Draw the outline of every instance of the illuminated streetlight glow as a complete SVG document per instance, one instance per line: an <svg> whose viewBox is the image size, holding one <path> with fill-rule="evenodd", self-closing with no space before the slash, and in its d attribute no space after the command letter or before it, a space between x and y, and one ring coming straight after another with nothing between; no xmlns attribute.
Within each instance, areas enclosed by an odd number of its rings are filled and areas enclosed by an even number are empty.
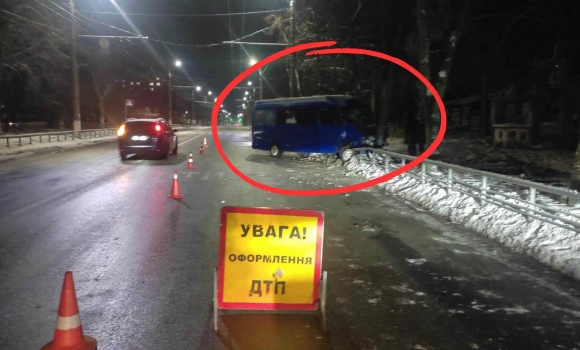
<svg viewBox="0 0 580 350"><path fill-rule="evenodd" d="M201 87L200 86L196 86L196 91L199 91L197 92L201 91Z"/></svg>
<svg viewBox="0 0 580 350"><path fill-rule="evenodd" d="M247 91L245 91L245 95L248 95L250 93Z"/></svg>
<svg viewBox="0 0 580 350"><path fill-rule="evenodd" d="M251 59L250 62L250 66L252 66L256 64L258 62L254 59Z"/></svg>
<svg viewBox="0 0 580 350"><path fill-rule="evenodd" d="M180 60L176 60L175 62L175 66L177 67L181 67L182 66L182 62Z"/></svg>
<svg viewBox="0 0 580 350"><path fill-rule="evenodd" d="M247 97L242 98L245 100L247 100Z"/></svg>
<svg viewBox="0 0 580 350"><path fill-rule="evenodd" d="M215 97L214 102L217 102L217 98L216 99Z"/></svg>
<svg viewBox="0 0 580 350"><path fill-rule="evenodd" d="M252 82L250 81L248 81L248 85L251 86L252 86Z"/></svg>
<svg viewBox="0 0 580 350"><path fill-rule="evenodd" d="M208 95L210 95L211 97L212 93L211 91L210 91L208 91Z"/></svg>

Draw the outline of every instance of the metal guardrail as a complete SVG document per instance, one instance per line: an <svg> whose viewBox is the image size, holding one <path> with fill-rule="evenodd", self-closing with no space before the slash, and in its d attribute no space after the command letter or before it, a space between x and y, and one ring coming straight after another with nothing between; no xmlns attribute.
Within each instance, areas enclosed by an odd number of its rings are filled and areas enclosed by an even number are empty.
<svg viewBox="0 0 580 350"><path fill-rule="evenodd" d="M16 145L20 146L33 144L33 142L43 143L47 142L50 143L56 141L56 142L69 140L82 139L86 139L102 137L116 135L117 128L106 128L104 129L90 129L78 131L64 131L58 132L38 133L24 134L4 136L0 136L0 139L6 147L10 147ZM11 140L17 140L17 142L11 142Z"/></svg>
<svg viewBox="0 0 580 350"><path fill-rule="evenodd" d="M33 142L42 143L48 143L79 139L86 139L110 136L116 135L117 127L110 127L112 128L96 129L90 129L78 131L63 131L57 132L35 133L12 135L4 136L0 135L0 140L2 140L2 144L9 148L16 145L20 146L33 144ZM188 127L188 125L171 125L172 128L180 128L182 129ZM10 140L19 140L13 142Z"/></svg>
<svg viewBox="0 0 580 350"><path fill-rule="evenodd" d="M488 202L505 209L560 227L580 233L580 215L573 210L580 212L580 208L573 207L576 203L580 203L580 193L574 191L507 176L427 159L407 174L424 183L428 182L436 185L448 191L453 190L476 199L482 204ZM398 168L398 163L402 166L416 157L373 148L364 147L353 149L356 153L368 152L372 164L376 166L383 166L386 173Z"/></svg>

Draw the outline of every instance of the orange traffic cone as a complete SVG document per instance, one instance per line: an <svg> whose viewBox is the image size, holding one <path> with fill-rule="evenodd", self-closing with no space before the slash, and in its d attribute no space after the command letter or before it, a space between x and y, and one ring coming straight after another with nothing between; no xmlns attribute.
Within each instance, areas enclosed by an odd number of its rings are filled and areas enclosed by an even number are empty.
<svg viewBox="0 0 580 350"><path fill-rule="evenodd" d="M193 169L194 167L192 152L190 152L190 153L187 166L188 169Z"/></svg>
<svg viewBox="0 0 580 350"><path fill-rule="evenodd" d="M199 154L203 155L204 153L204 145L203 143L200 145Z"/></svg>
<svg viewBox="0 0 580 350"><path fill-rule="evenodd" d="M180 188L177 175L177 171L174 171L173 180L171 191L171 193L168 197L168 198L177 199L182 199L183 197L180 192Z"/></svg>
<svg viewBox="0 0 580 350"><path fill-rule="evenodd" d="M204 143L203 144L206 149L208 147L207 140L204 136Z"/></svg>
<svg viewBox="0 0 580 350"><path fill-rule="evenodd" d="M72 272L68 271L65 274L58 313L57 323L53 340L41 348L41 350L93 350L97 349L97 340L83 334L73 279Z"/></svg>

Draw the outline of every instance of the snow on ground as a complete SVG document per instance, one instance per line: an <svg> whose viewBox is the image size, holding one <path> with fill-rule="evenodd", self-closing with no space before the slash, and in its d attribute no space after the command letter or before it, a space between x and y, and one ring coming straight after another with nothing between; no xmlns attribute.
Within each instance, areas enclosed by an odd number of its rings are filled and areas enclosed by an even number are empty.
<svg viewBox="0 0 580 350"><path fill-rule="evenodd" d="M481 203L473 197L453 189L449 190L429 181L422 182L416 175L405 173L379 185L387 193L392 194L420 205L430 211L446 218L455 223L462 224L504 244L520 252L534 257L543 263L580 280L580 234L574 231L559 227L500 207L490 202ZM308 157L309 161L322 161L331 168L342 168L348 175L371 179L384 175L385 171L383 166L374 164L369 156L365 154L358 154L348 162L344 163L333 156L315 154ZM513 188L501 188L497 191L517 195L517 190ZM562 206L555 202L550 203L550 199L543 198L545 204L556 206Z"/></svg>

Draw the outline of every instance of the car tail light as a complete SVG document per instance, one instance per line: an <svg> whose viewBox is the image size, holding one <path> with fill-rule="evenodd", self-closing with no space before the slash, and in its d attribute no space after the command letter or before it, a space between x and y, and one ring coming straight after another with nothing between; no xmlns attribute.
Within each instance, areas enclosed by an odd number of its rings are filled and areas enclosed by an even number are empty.
<svg viewBox="0 0 580 350"><path fill-rule="evenodd" d="M120 136L124 135L125 131L125 124L122 124L118 130L117 133L118 136Z"/></svg>
<svg viewBox="0 0 580 350"><path fill-rule="evenodd" d="M158 132L162 131L161 130L161 126L158 124L155 125L155 130Z"/></svg>

